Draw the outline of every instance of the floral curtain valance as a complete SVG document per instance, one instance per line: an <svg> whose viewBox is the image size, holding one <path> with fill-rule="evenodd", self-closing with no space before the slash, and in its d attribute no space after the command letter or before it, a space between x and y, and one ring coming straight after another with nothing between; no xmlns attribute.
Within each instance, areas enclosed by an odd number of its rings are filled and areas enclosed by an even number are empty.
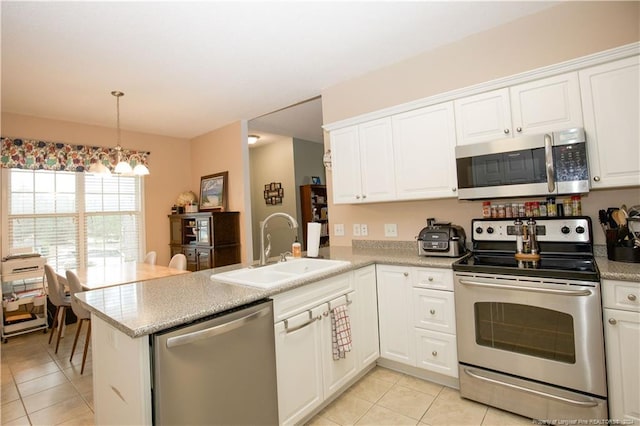
<svg viewBox="0 0 640 426"><path fill-rule="evenodd" d="M118 161L116 149L83 145L73 145L64 143L1 137L0 167L39 170L49 170L83 172L88 170L89 166L95 162L101 162L113 172ZM148 167L148 161L149 152L124 149L120 150L120 160L129 162L132 168L139 164L143 164Z"/></svg>

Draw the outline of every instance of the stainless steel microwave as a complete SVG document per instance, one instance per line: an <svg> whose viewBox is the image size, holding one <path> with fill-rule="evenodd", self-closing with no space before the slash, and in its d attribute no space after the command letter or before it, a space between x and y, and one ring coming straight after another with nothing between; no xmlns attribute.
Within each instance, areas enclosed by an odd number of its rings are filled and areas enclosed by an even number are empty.
<svg viewBox="0 0 640 426"><path fill-rule="evenodd" d="M455 148L457 173L458 195L459 199L477 199L511 197L540 196L587 193L590 185L584 128L574 128L550 133L497 140L484 143L458 146Z"/></svg>

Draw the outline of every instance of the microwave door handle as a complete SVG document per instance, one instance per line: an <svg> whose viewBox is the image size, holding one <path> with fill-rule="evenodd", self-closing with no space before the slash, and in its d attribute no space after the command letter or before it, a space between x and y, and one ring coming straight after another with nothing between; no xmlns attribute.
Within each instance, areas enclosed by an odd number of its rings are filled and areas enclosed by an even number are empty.
<svg viewBox="0 0 640 426"><path fill-rule="evenodd" d="M553 158L552 140L552 136L549 134L545 134L544 137L545 157L546 169L548 188L549 193L555 192L555 174Z"/></svg>

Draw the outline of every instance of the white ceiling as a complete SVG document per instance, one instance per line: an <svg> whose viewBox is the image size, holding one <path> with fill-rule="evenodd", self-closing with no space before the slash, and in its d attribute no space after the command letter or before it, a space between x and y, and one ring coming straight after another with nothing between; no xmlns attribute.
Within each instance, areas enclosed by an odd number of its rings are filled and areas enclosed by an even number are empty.
<svg viewBox="0 0 640 426"><path fill-rule="evenodd" d="M317 96L327 87L451 42L557 4L537 1L529 2L366 2L278 2L184 1L92 2L28 2L3 0L1 4L2 111L83 123L115 127L115 98L110 95L111 90L121 90L126 94L121 100L121 128L128 130L185 138L192 138L240 119L250 119Z"/></svg>

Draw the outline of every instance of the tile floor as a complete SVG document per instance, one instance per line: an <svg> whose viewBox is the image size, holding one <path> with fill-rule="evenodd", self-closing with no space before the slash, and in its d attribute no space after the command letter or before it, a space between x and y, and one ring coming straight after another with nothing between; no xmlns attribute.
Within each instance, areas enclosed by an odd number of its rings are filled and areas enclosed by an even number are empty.
<svg viewBox="0 0 640 426"><path fill-rule="evenodd" d="M1 411L0 416L2 425L93 425L93 398L90 349L84 375L80 374L84 328L72 363L68 362L77 324L67 326L66 337L61 340L58 354L54 354L54 344L48 345L49 334L36 332L12 338L0 347L1 369ZM463 399L455 390L380 367L376 367L311 420L308 425L507 425L532 425L531 420Z"/></svg>

